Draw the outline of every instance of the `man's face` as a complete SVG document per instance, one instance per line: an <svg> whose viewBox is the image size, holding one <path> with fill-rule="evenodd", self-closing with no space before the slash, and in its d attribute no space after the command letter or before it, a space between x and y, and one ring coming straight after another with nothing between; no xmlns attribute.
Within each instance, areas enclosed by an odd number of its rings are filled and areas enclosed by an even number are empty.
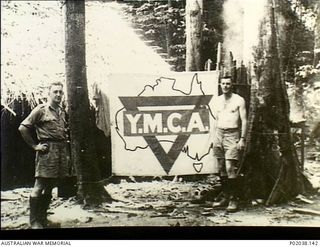
<svg viewBox="0 0 320 247"><path fill-rule="evenodd" d="M231 92L232 85L231 80L230 78L223 78L225 79L221 79L221 83L220 83L223 95L224 94Z"/></svg>
<svg viewBox="0 0 320 247"><path fill-rule="evenodd" d="M50 98L52 102L59 104L61 103L63 95L63 87L59 85L53 85L50 89L49 94L49 98Z"/></svg>

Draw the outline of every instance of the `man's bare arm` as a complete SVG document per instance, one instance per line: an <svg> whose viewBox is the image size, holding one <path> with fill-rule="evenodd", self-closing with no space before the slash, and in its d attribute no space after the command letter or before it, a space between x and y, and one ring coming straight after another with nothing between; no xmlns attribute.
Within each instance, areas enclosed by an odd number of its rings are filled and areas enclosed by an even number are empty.
<svg viewBox="0 0 320 247"><path fill-rule="evenodd" d="M31 131L30 129L22 125L20 125L18 129L20 132L25 142L36 151L45 151L47 148L47 146L42 144L36 144L34 139L32 138Z"/></svg>
<svg viewBox="0 0 320 247"><path fill-rule="evenodd" d="M19 130L24 140L28 145L34 149L35 146L37 145L32 137L30 129L22 125L20 125L18 130Z"/></svg>
<svg viewBox="0 0 320 247"><path fill-rule="evenodd" d="M246 138L247 124L247 114L245 105L245 101L243 100L241 100L241 103L239 107L239 111L241 123L241 138L245 139Z"/></svg>

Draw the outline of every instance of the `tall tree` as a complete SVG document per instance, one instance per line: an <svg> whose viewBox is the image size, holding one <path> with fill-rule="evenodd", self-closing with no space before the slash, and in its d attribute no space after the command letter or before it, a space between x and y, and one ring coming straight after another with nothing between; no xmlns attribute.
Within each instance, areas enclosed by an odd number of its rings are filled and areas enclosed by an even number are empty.
<svg viewBox="0 0 320 247"><path fill-rule="evenodd" d="M287 200L300 193L303 193L311 189L311 185L304 176L293 143L290 132L289 105L285 82L283 76L283 69L281 57L281 49L277 32L279 30L278 21L281 14L278 7L280 2L268 0L267 15L264 21L261 25L261 31L260 42L255 61L257 65L252 72L252 83L249 116L249 124L247 146L245 153L244 163L250 182L251 193L254 197L266 199L266 204L272 204Z"/></svg>
<svg viewBox="0 0 320 247"><path fill-rule="evenodd" d="M66 38L65 42L66 46L66 74L67 86L68 104L70 128L72 161L76 169L78 181L78 196L83 203L91 205L98 204L106 200L110 200L111 198L100 181L101 179L100 174L93 136L94 122L90 114L90 107L89 103L86 70L85 34L85 0L67 0L65 6L65 17Z"/></svg>
<svg viewBox="0 0 320 247"><path fill-rule="evenodd" d="M314 66L318 66L317 65L320 61L320 4L319 2L317 3L316 4L315 10L316 14L315 32L315 37L314 54Z"/></svg>
<svg viewBox="0 0 320 247"><path fill-rule="evenodd" d="M187 0L186 3L186 71L201 71L203 66L202 61L201 53L202 31L202 22L203 4L203 0Z"/></svg>
<svg viewBox="0 0 320 247"><path fill-rule="evenodd" d="M172 44L172 30L173 32L172 19L171 21L169 17L169 21L166 22L166 50L169 58L170 57L172 56L171 46ZM168 12L171 11L172 5L172 0L168 0Z"/></svg>

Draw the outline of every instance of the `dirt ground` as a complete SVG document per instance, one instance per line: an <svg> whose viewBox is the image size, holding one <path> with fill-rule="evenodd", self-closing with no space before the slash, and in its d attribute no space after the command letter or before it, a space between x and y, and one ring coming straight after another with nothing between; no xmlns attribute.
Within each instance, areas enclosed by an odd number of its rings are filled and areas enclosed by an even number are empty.
<svg viewBox="0 0 320 247"><path fill-rule="evenodd" d="M141 182L122 180L118 183L110 183L105 187L112 197L118 201L110 203L104 203L99 208L91 209L84 209L77 202L75 198L64 199L57 197L57 189L54 190L53 200L50 206L49 215L49 220L60 223L61 228L99 227L118 226L287 226L320 227L320 161L308 161L305 165L305 173L318 192L312 195L299 195L287 203L267 207L257 201L253 200L250 205L242 205L240 210L235 213L228 213L222 209L218 210L212 208L212 202L208 201L202 204L195 204L191 201L198 198L201 191L208 189L212 186L201 181L191 182L183 181L181 177L172 181L164 180L148 182ZM20 188L1 192L1 230L28 229L28 215L29 211L28 200L31 188Z"/></svg>
<svg viewBox="0 0 320 247"><path fill-rule="evenodd" d="M106 189L117 201L110 204L102 204L100 208L94 209L83 209L76 201L74 197L64 200L58 197L56 189L49 211L49 219L55 222L59 222L61 228L71 228L109 226L315 226L320 227L320 161L308 160L305 164L305 172L311 182L318 192L312 195L299 196L284 204L267 207L254 200L248 205L242 206L238 212L230 214L222 210L213 210L211 201L203 204L193 204L192 200L197 198L200 192L210 188L210 184L202 182L186 182L182 178L171 181L157 179L151 182L137 182L124 180L119 183L111 183L106 185ZM58 80L63 79L63 40L60 36L62 29L62 12L58 2L53 1L47 6L41 6L41 1L30 1L26 4L28 8L20 8L24 1L2 3L6 8L4 20L7 34L3 36L5 41L14 48L7 49L5 55L13 61L19 61L19 63L5 63L5 69L8 73L8 81L14 75L14 81L22 81L27 85L37 81ZM133 44L134 39L129 35L134 32L123 21L116 3L100 2L91 1L88 5L86 16L88 23L88 57L88 81L104 81L107 75L102 73L125 71L130 72L137 68L150 71L169 69L159 55L147 56L153 61L146 60L146 55L150 49L138 42ZM20 188L15 190L1 191L1 230L9 230L28 229L29 207L27 202L32 188ZM30 64L34 64L33 68L24 70L18 69L15 64L29 68ZM20 46L21 39L26 48L21 55L21 49L14 49ZM123 45L122 40L130 40L130 45ZM118 25L101 25L101 23L118 23ZM39 63L39 57L50 58ZM29 14L34 12L39 14L32 16L32 23ZM17 16L22 16L21 22L16 21ZM131 57L123 61L122 57ZM34 8L40 8L39 13ZM44 52L34 57L40 51ZM137 63L141 66L131 66ZM114 35L110 40L110 33Z"/></svg>

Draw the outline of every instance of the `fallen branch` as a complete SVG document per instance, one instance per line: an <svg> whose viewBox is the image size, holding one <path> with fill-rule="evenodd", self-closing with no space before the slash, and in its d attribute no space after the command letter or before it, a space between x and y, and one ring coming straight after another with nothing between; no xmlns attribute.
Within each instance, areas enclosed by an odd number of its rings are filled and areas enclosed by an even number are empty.
<svg viewBox="0 0 320 247"><path fill-rule="evenodd" d="M309 204L313 204L314 202L313 201L306 198L302 195L299 195L295 198L301 201Z"/></svg>
<svg viewBox="0 0 320 247"><path fill-rule="evenodd" d="M10 193L3 194L5 193L1 193L1 201L12 201L21 200L21 196L15 195L11 194L13 193L8 194Z"/></svg>
<svg viewBox="0 0 320 247"><path fill-rule="evenodd" d="M320 211L316 210L307 209L301 208L293 208L292 211L295 212L305 214L320 215Z"/></svg>
<svg viewBox="0 0 320 247"><path fill-rule="evenodd" d="M134 213L133 214L141 215L143 214L141 211L133 210L116 209L114 208L107 208L105 211L105 212L110 213L119 213L130 214Z"/></svg>
<svg viewBox="0 0 320 247"><path fill-rule="evenodd" d="M16 201L21 199L19 198L15 198L5 197L1 197L1 201Z"/></svg>

